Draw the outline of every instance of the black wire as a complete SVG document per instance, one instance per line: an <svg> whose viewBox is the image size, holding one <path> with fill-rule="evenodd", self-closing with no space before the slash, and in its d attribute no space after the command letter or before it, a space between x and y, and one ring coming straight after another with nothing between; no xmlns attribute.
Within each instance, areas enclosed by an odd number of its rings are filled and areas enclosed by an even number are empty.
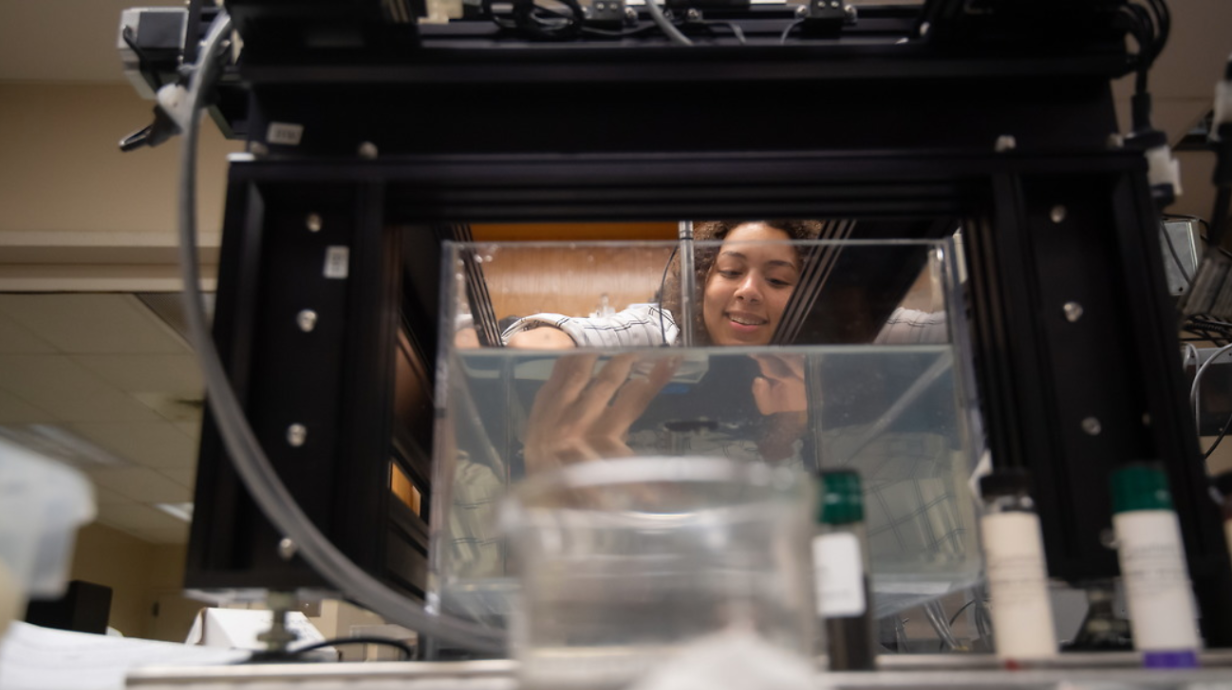
<svg viewBox="0 0 1232 690"><path fill-rule="evenodd" d="M133 32L131 26L125 26L121 33L121 37L129 48L137 55L139 64L143 67L149 67L151 75L155 82L154 87L155 91L159 90L164 84L160 76L154 70L150 62L143 49L137 45L133 36Z"/></svg>
<svg viewBox="0 0 1232 690"><path fill-rule="evenodd" d="M308 652L328 647L352 644L369 644L395 647L403 653L403 660L411 660L414 656L414 650L406 643L392 638L372 637L362 637L340 638L321 641L302 647L298 647L292 650L288 650L287 655L292 658L300 656Z"/></svg>
<svg viewBox="0 0 1232 690"><path fill-rule="evenodd" d="M961 607L956 612L949 621L949 625L952 627L960 616L967 608L976 603L977 599L972 599L966 603Z"/></svg>
<svg viewBox="0 0 1232 690"><path fill-rule="evenodd" d="M1206 451L1203 456L1204 460L1208 459L1213 453L1227 434L1230 428L1232 428L1232 415L1230 415L1213 444Z"/></svg>
<svg viewBox="0 0 1232 690"><path fill-rule="evenodd" d="M704 25L713 31L713 27L718 26L722 26L728 28L732 33L740 45L746 45L746 39L743 30L736 24L732 22L722 21L714 21L710 22L705 22Z"/></svg>

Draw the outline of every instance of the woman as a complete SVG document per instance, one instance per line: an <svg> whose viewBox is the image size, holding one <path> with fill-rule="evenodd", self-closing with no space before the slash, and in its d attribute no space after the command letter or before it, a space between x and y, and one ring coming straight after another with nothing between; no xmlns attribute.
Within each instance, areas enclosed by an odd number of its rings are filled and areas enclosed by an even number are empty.
<svg viewBox="0 0 1232 690"><path fill-rule="evenodd" d="M722 240L721 246L702 246L695 257L695 278L701 305L691 320L696 345L755 346L770 344L801 275L802 255L786 240L814 238L821 225L814 221L713 221L695 224L695 241ZM551 376L536 396L524 438L527 472L536 472L564 463L632 455L626 441L629 429L672 377L678 360L659 356L645 375L635 375L636 355L623 354L613 358L597 375L593 373L598 354L567 357L558 360ZM682 317L679 260L670 268L662 306L642 305L607 318L576 318L543 314L521 320L506 332L505 339L509 347L549 349L633 347L677 344L678 323ZM765 421L755 442L759 456L771 462L790 457L807 424L802 360L792 357L754 355L761 374L751 383L754 401Z"/></svg>
<svg viewBox="0 0 1232 690"><path fill-rule="evenodd" d="M701 295L702 309L695 314L691 324L696 345L769 345L800 275L802 257L796 248L782 242L816 238L821 226L818 221L770 220L766 221L710 221L695 223L694 238L697 242L722 241L721 247L703 246L695 253L696 294ZM541 313L516 322L502 335L508 347L534 349L569 349L577 347L614 348L677 345L682 311L680 261L675 257L664 284L662 305L635 305L610 317L585 318Z"/></svg>

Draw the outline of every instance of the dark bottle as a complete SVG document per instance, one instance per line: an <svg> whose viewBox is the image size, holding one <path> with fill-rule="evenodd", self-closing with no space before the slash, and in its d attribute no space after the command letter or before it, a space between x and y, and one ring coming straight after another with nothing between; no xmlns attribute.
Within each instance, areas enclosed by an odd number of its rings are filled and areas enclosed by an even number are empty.
<svg viewBox="0 0 1232 690"><path fill-rule="evenodd" d="M822 471L818 486L817 530L813 539L814 576L819 617L824 621L825 636L830 670L873 670L875 666L874 625L870 600L868 547L864 523L863 495L859 474L850 470Z"/></svg>

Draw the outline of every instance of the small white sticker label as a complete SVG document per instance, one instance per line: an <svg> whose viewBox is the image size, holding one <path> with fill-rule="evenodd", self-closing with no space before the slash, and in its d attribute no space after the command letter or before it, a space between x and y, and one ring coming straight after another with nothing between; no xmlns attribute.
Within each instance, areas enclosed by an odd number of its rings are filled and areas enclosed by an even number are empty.
<svg viewBox="0 0 1232 690"><path fill-rule="evenodd" d="M863 575L863 561L860 550L860 544L856 535L848 533L834 533L814 537L812 546L818 614L825 617L850 617L862 615L866 609Z"/></svg>
<svg viewBox="0 0 1232 690"><path fill-rule="evenodd" d="M298 146L301 141L304 128L303 125L290 123L271 122L267 129L266 143L271 144L294 146Z"/></svg>
<svg viewBox="0 0 1232 690"><path fill-rule="evenodd" d="M324 277L330 279L345 279L348 277L349 265L349 248L345 246L331 246L327 248L324 267Z"/></svg>

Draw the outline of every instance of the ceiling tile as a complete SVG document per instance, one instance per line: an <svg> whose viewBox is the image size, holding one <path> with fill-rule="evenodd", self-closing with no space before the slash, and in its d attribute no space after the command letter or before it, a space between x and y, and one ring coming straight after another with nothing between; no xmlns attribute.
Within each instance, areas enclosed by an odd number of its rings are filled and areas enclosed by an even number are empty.
<svg viewBox="0 0 1232 690"><path fill-rule="evenodd" d="M97 506L116 504L122 504L131 505L136 504L134 500L107 488L95 484L93 487L94 491L95 502Z"/></svg>
<svg viewBox="0 0 1232 690"><path fill-rule="evenodd" d="M184 522L148 505L141 504L117 505L105 505L100 507L98 521L128 531L138 531L152 529L175 529Z"/></svg>
<svg viewBox="0 0 1232 690"><path fill-rule="evenodd" d="M68 358L54 355L0 355L0 386L24 401L46 411L56 420L74 422L97 421L154 421L159 419L158 415L136 400L111 386Z"/></svg>
<svg viewBox="0 0 1232 690"><path fill-rule="evenodd" d="M189 528L189 523L180 522L178 527L134 529L131 533L144 540L155 544L184 544L188 542Z"/></svg>
<svg viewBox="0 0 1232 690"><path fill-rule="evenodd" d="M201 417L200 415L192 421L179 422L175 425L199 443L201 426Z"/></svg>
<svg viewBox="0 0 1232 690"><path fill-rule="evenodd" d="M195 487L196 471L194 467L189 469L158 469L159 472L181 485L190 488Z"/></svg>
<svg viewBox="0 0 1232 690"><path fill-rule="evenodd" d="M167 355L127 354L107 355L76 355L71 358L115 387L132 392L179 392L200 400L204 386L196 356L191 354Z"/></svg>
<svg viewBox="0 0 1232 690"><path fill-rule="evenodd" d="M145 467L160 469L188 469L195 466L196 454L196 443L171 422L156 421L152 422L103 422L77 423L69 425L74 432L108 451Z"/></svg>
<svg viewBox="0 0 1232 690"><path fill-rule="evenodd" d="M192 501L191 490L175 482L154 470L146 468L107 468L89 471L89 475L96 485L113 490L122 495L143 503L171 503Z"/></svg>
<svg viewBox="0 0 1232 690"><path fill-rule="evenodd" d="M129 294L63 293L59 294L0 294L0 312L63 352L77 354L141 353L146 354L188 354L190 350L181 338L137 299Z"/></svg>
<svg viewBox="0 0 1232 690"><path fill-rule="evenodd" d="M55 348L51 344L40 338L8 317L0 314L0 354L35 354L55 352Z"/></svg>
<svg viewBox="0 0 1232 690"><path fill-rule="evenodd" d="M27 424L49 422L55 421L54 417L49 413L31 405L10 393L0 389L0 424Z"/></svg>

